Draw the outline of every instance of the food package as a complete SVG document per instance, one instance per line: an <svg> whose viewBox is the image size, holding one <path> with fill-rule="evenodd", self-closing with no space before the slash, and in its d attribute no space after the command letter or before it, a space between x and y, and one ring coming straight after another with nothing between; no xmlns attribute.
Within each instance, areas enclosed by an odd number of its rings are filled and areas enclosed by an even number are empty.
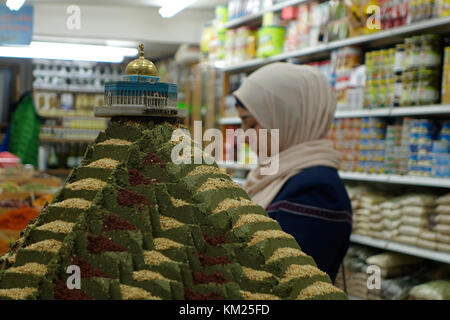
<svg viewBox="0 0 450 320"><path fill-rule="evenodd" d="M375 12L367 15L367 10L369 6L375 6L380 7L380 4L378 0L349 0L344 2L347 15L348 19L349 33L349 37L354 37L360 35L372 33L381 30L381 25L381 21L378 21L379 25L369 24L371 17ZM374 23L376 23L377 21L375 19Z"/></svg>
<svg viewBox="0 0 450 320"><path fill-rule="evenodd" d="M386 252L384 253L378 254L370 257L365 260L368 265L376 265L382 268L387 268L418 264L423 261L420 258L402 254L393 252Z"/></svg>
<svg viewBox="0 0 450 320"><path fill-rule="evenodd" d="M257 58L264 58L283 53L284 47L285 31L285 27L273 26L269 26L267 27L263 27L259 29L258 34L258 41Z"/></svg>
<svg viewBox="0 0 450 320"><path fill-rule="evenodd" d="M436 280L413 287L410 293L410 298L417 300L450 300L450 280Z"/></svg>

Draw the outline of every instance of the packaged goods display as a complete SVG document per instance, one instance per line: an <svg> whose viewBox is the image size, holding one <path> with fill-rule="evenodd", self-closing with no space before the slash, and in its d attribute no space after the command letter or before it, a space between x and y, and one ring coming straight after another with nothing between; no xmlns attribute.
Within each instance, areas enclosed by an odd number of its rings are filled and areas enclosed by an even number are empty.
<svg viewBox="0 0 450 320"><path fill-rule="evenodd" d="M256 41L252 37L244 37L242 41L234 47L229 47L224 55L217 55L215 49L210 60L224 60L228 65L232 65L256 58L265 58L285 52L290 52L319 45L325 43L373 33L448 15L450 11L447 1L417 1L405 0L391 1L383 0L349 1L334 0L325 2L313 1L283 8L279 11L264 13L260 29L252 25L252 32L258 32ZM229 1L229 21L245 16L250 16L276 3L274 1ZM430 86L434 86L435 77L441 77L430 72L412 74L408 71L403 80L409 83L426 79L430 80ZM420 40L409 43L414 53L417 46L422 47L427 57L435 50L434 39L427 39L424 41ZM257 51L248 50L248 54L241 54L233 58L234 51L242 50L242 42L251 49L257 43ZM217 37L214 41L214 49L219 42L223 44L224 40L218 41L219 37L225 38L225 30L220 29ZM375 19L373 7L379 8L380 17ZM383 87L389 85L386 80L386 84L382 83ZM237 34L236 29L231 28L227 31L233 30ZM268 42L272 47L267 50Z"/></svg>
<svg viewBox="0 0 450 320"><path fill-rule="evenodd" d="M448 293L450 286L448 279L450 275L450 269L445 265L441 265L410 256L402 254L390 252L384 252L376 249L355 245L351 245L344 260L344 266L345 274L341 268L336 281L336 285L340 288L346 288L349 295L358 299L379 300L449 300ZM373 274L367 271L376 266L380 268L381 284L380 288L367 285L372 282L370 277Z"/></svg>
<svg viewBox="0 0 450 320"><path fill-rule="evenodd" d="M436 251L450 253L449 238L450 221L446 219L448 212L447 200L448 194L441 195L437 194L412 192L407 194L399 195L384 193L372 188L356 186L347 186L352 202L354 217L353 233L393 241Z"/></svg>
<svg viewBox="0 0 450 320"><path fill-rule="evenodd" d="M7 254L0 258L0 299L63 299L72 300L111 299L119 300L204 299L255 299L259 300L298 299L346 299L346 295L332 284L328 275L317 268L313 259L302 251L293 237L283 231L277 222L269 218L264 209L251 201L247 193L236 184L214 164L192 164L193 158L200 146L192 141L176 117L168 117L169 106L158 105L161 115L135 117L118 115L112 118L107 128L88 149L80 166L72 171L64 186L23 232L20 239L12 244ZM152 63L144 59L142 49L140 58L129 65L125 79L130 80L105 85L107 89L128 85L131 81L144 90L156 89L166 85L160 82ZM78 265L82 274L81 289L67 289L67 266ZM174 148L187 139L191 153L173 153ZM98 115L114 111L115 103L95 110ZM129 114L129 107L122 107L122 113Z"/></svg>
<svg viewBox="0 0 450 320"><path fill-rule="evenodd" d="M380 118L358 118L354 119L339 119L335 120L328 138L333 139L336 149L343 153L343 160L341 164L341 170L346 171L373 173L383 173L404 174L420 176L449 177L450 164L449 135L449 122L445 120L441 121L435 121L424 119L407 119L392 125L387 125L387 120Z"/></svg>

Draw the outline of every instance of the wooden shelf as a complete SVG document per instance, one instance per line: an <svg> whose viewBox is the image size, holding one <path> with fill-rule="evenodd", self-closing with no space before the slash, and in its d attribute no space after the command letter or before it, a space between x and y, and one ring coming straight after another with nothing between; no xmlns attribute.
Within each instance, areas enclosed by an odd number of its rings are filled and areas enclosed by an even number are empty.
<svg viewBox="0 0 450 320"><path fill-rule="evenodd" d="M441 252L427 249L419 247L400 243L388 240L379 239L371 237L355 234L351 235L351 242L364 245L387 250L401 253L423 258L431 260L445 263L450 264L450 253Z"/></svg>
<svg viewBox="0 0 450 320"><path fill-rule="evenodd" d="M56 138L41 138L38 140L42 143L88 143L86 144L93 143L95 140L95 138L91 139L74 139Z"/></svg>

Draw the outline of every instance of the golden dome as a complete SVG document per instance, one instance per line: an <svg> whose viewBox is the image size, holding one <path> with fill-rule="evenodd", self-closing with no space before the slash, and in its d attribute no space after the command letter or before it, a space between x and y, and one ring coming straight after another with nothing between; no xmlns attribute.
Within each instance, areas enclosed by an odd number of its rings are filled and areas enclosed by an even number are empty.
<svg viewBox="0 0 450 320"><path fill-rule="evenodd" d="M158 76L158 71L155 65L149 60L145 59L144 54L144 45L140 43L139 47L140 51L140 56L139 58L132 61L127 65L125 72L126 75L130 75L151 76Z"/></svg>

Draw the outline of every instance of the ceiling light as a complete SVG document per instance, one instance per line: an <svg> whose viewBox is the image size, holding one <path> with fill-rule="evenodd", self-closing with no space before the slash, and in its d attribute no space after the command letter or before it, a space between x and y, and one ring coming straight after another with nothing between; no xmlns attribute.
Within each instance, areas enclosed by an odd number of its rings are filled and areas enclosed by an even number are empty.
<svg viewBox="0 0 450 320"><path fill-rule="evenodd" d="M159 13L163 18L170 18L174 16L183 10L190 6L198 0L169 0L168 3L164 5L160 8Z"/></svg>
<svg viewBox="0 0 450 320"><path fill-rule="evenodd" d="M17 11L23 6L26 0L7 0L6 3L6 5L10 10Z"/></svg>
<svg viewBox="0 0 450 320"><path fill-rule="evenodd" d="M66 43L46 42L40 42L34 41L28 46L0 46L0 57L25 58L46 59L65 60L86 61L105 62L118 63L123 61L124 57L132 57L138 55L138 50L134 48L125 48L108 46L92 45Z"/></svg>

